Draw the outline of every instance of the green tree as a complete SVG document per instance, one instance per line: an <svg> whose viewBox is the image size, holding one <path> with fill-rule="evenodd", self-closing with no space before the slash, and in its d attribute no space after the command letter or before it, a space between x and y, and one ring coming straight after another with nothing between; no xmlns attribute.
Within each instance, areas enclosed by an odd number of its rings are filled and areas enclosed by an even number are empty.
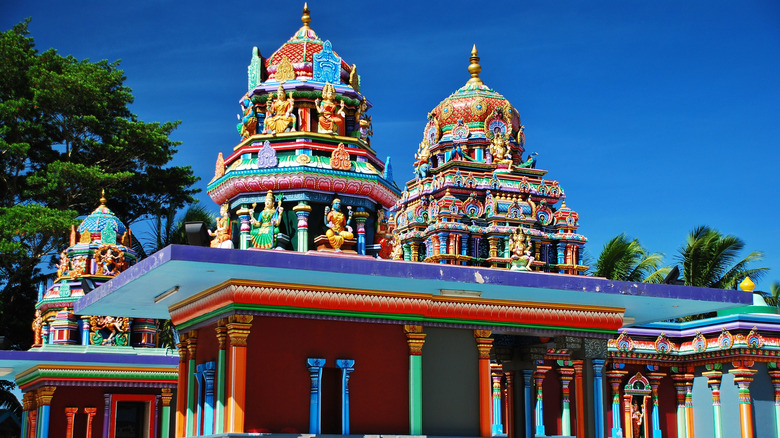
<svg viewBox="0 0 780 438"><path fill-rule="evenodd" d="M668 268L662 268L663 253L651 253L641 246L638 239L631 240L622 233L606 243L596 262L596 268L593 275L614 280L637 282L660 282L668 272Z"/></svg>
<svg viewBox="0 0 780 438"><path fill-rule="evenodd" d="M197 181L189 166L169 166L179 144L168 138L179 122L147 123L139 120L129 109L133 97L118 62L79 60L71 56L63 57L52 49L39 53L28 31L29 19L0 34L0 181L0 325L0 333L4 333L13 348L27 348L32 340L29 326L37 293L36 286L51 267L46 256L55 254L66 245L67 230L77 216L87 214L96 206L101 190L105 187L113 211L128 225L148 214L172 211L194 200L193 195L198 191L190 187Z"/></svg>
<svg viewBox="0 0 780 438"><path fill-rule="evenodd" d="M738 285L748 275L754 280L761 278L769 268L764 267L752 268L751 264L762 260L764 254L760 252L752 252L742 259L739 258L745 246L744 242L736 236L724 235L718 231L706 226L698 226L688 235L685 246L681 248L678 258L683 267L682 274L685 285L692 286L726 289L737 289Z"/></svg>
<svg viewBox="0 0 780 438"><path fill-rule="evenodd" d="M0 380L0 409L9 409L13 415L14 415L20 420L23 412L23 408L20 402L16 396L12 391L17 387L13 382L5 380Z"/></svg>

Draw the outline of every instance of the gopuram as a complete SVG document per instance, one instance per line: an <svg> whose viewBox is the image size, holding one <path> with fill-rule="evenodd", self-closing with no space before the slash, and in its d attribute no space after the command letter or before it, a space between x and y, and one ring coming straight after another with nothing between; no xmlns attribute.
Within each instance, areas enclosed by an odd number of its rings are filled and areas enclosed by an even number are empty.
<svg viewBox="0 0 780 438"><path fill-rule="evenodd" d="M519 110L483 82L481 61L474 46L460 88L420 118L423 135L415 157L415 177L400 188L393 181L389 163L376 158L383 145L372 144L371 102L362 94L356 65L347 62L312 29L310 11L304 6L301 28L267 57L255 46L248 70L248 89L239 100L238 143L227 153L217 151L216 171L206 190L220 208L217 227L191 245L172 245L136 263L127 247L121 274L80 297L70 314L44 322L50 330L99 314L138 322L171 319L179 335L177 380L145 391L163 399L138 399L138 422L156 429L122 436L116 426L117 410L97 410L103 432L69 434L66 424L86 421L74 402L25 403L26 416L25 438L88 436L174 437L303 434L490 437L577 436L690 437L695 427L688 394L702 393L695 373L720 382L732 374L739 388L742 418L753 420L748 389L753 371L764 370L780 383L774 363L778 341L765 331L778 315L731 314L706 326L656 322L704 312L737 312L754 301L750 293L662 284L629 283L586 276L578 214L567 206L564 188L537 165L537 153L528 151ZM24 353L33 357L75 334L41 334L42 345ZM0 356L0 367L8 367L24 383L25 366L13 357ZM110 401L129 391L104 385L94 394ZM26 400L43 400L43 386L22 385ZM706 345L689 347L687 338L698 329ZM102 343L124 340L109 329L101 331ZM729 352L714 339L730 332ZM69 384L52 380L45 387L63 391ZM87 253L86 265L99 266L97 253ZM722 363L728 360L736 364L728 372ZM485 79L499 67L486 68ZM730 413L718 411L725 424Z"/></svg>

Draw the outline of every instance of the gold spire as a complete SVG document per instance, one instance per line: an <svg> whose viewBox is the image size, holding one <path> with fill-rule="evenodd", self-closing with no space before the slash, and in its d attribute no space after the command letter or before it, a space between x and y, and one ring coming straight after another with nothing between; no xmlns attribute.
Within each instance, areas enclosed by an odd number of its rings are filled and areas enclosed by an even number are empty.
<svg viewBox="0 0 780 438"><path fill-rule="evenodd" d="M483 83L479 76L480 71L481 73L481 67L479 63L480 57L479 59L476 46L475 43L471 52L470 63L468 70L471 75L471 77L467 83L467 85L482 85Z"/></svg>
<svg viewBox="0 0 780 438"><path fill-rule="evenodd" d="M307 3L305 1L302 18L301 19L303 23L303 28L306 29L310 29L309 24L311 22L310 13Z"/></svg>
<svg viewBox="0 0 780 438"><path fill-rule="evenodd" d="M103 188L101 191L100 205L101 206L105 207L106 202L107 204L107 200L105 197L105 191Z"/></svg>
<svg viewBox="0 0 780 438"><path fill-rule="evenodd" d="M755 285L753 281L748 277L750 276L746 276L744 280L739 284L739 286L742 291L749 292L753 292Z"/></svg>

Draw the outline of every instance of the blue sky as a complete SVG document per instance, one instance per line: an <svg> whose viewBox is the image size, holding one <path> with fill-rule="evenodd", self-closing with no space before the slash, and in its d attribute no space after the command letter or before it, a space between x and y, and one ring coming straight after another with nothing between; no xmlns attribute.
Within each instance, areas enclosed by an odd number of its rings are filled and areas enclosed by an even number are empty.
<svg viewBox="0 0 780 438"><path fill-rule="evenodd" d="M624 231L652 251L663 252L671 264L690 229L703 223L746 240L748 250L765 252L764 266L774 268L758 286L766 291L772 281L780 281L780 213L778 171L780 132L780 2L768 1L639 1L363 2L309 0L313 29L348 62L357 64L363 90L373 105L374 134L372 145L381 157L392 156L395 180L400 185L412 176L412 157L421 138L427 112L467 81L468 55L473 43L478 47L484 82L504 95L518 109L526 129L526 150L540 153L538 167L549 170L548 178L559 180L567 195L567 205L580 213L581 232L590 238L586 251L595 258L607 240ZM40 51L52 47L78 58L120 60L136 99L132 109L143 121L183 121L173 138L183 142L175 163L192 165L202 190L212 177L217 152L229 153L239 140L235 127L239 98L246 90L246 71L253 45L269 56L300 27L302 2L100 1L59 2L6 0L0 3L0 28L5 30L26 17L32 17L31 31ZM203 192L203 202L218 210Z"/></svg>

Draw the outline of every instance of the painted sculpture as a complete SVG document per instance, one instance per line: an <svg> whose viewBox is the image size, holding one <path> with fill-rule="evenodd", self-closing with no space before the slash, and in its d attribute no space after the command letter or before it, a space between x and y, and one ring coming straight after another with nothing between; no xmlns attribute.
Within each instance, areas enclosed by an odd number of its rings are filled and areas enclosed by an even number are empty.
<svg viewBox="0 0 780 438"><path fill-rule="evenodd" d="M255 135L257 130L258 114L256 105L252 102L246 93L241 100L241 107L243 112L243 116L240 123L236 126L242 138L247 138Z"/></svg>
<svg viewBox="0 0 780 438"><path fill-rule="evenodd" d="M232 236L230 223L229 210L229 203L224 203L220 209L220 216L216 218L216 229L213 231L209 230L209 235L213 238L210 243L210 247L215 248L233 248Z"/></svg>
<svg viewBox="0 0 780 438"><path fill-rule="evenodd" d="M294 106L294 99L291 90L289 94L285 94L285 89L280 82L277 93L276 99L272 99L271 93L268 95L264 133L280 133L288 130L294 130L295 116L292 114Z"/></svg>
<svg viewBox="0 0 780 438"><path fill-rule="evenodd" d="M318 133L329 133L338 134L344 122L345 115L343 99L338 106L335 100L336 96L334 86L327 82L322 91L322 99L316 99L315 104L319 113L318 124Z"/></svg>
<svg viewBox="0 0 780 438"><path fill-rule="evenodd" d="M279 232L279 226L284 209L281 204L282 200L280 196L276 207L274 207L274 197L273 193L270 189L266 195L264 209L258 214L255 213L256 203L253 203L250 213L251 219L251 227L250 235L253 247L266 249L273 248L276 243L276 236Z"/></svg>
<svg viewBox="0 0 780 438"><path fill-rule="evenodd" d="M325 208L325 222L328 229L326 235L331 246L336 251L341 251L341 248L345 241L353 238L352 228L349 224L352 218L352 208L348 207L348 214L346 217L341 210L341 199L335 198L332 202L332 209L328 207Z"/></svg>

